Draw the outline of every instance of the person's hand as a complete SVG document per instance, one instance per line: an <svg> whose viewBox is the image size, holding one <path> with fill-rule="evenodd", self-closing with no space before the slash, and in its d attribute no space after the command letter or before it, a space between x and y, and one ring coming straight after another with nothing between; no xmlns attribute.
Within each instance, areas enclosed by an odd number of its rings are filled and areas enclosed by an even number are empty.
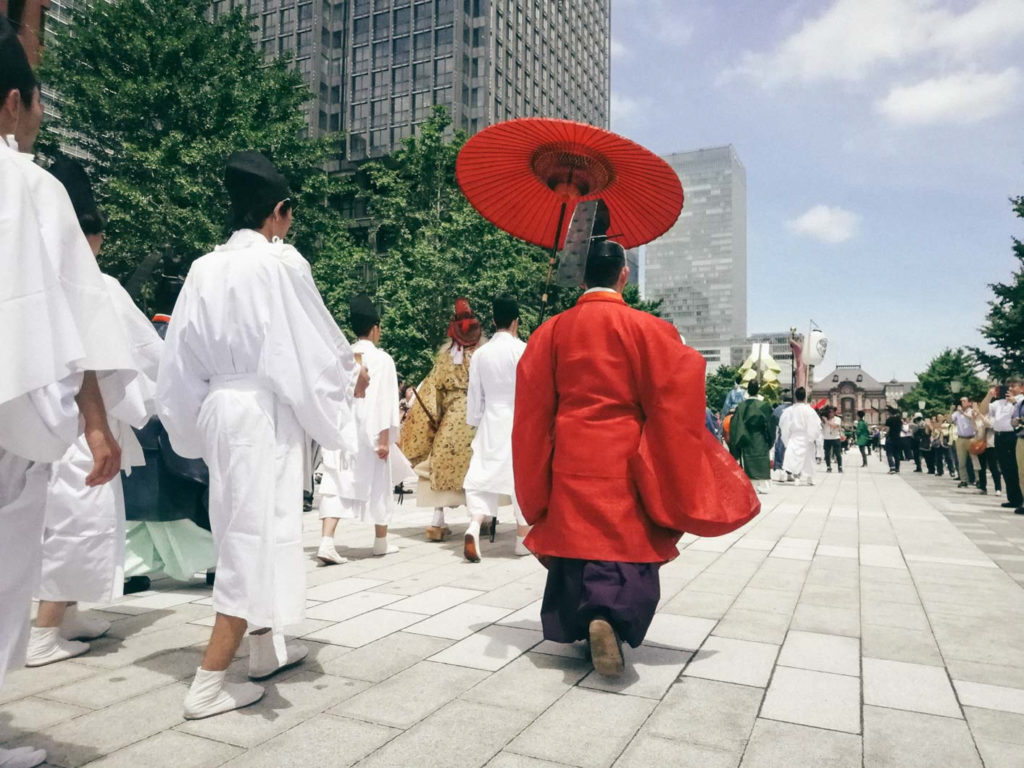
<svg viewBox="0 0 1024 768"><path fill-rule="evenodd" d="M996 399L998 396L998 389L995 385L989 389L989 397L992 399Z"/></svg>
<svg viewBox="0 0 1024 768"><path fill-rule="evenodd" d="M357 398L364 398L370 381L370 378L368 370L365 366L360 366L360 370L358 376L354 392L354 396Z"/></svg>
<svg viewBox="0 0 1024 768"><path fill-rule="evenodd" d="M86 427L84 434L89 450L93 457L93 469L86 479L86 487L94 487L102 485L112 480L120 472L121 458L121 449L106 423L100 425Z"/></svg>
<svg viewBox="0 0 1024 768"><path fill-rule="evenodd" d="M376 454L379 459L384 460L388 459L389 453L389 446L386 444L379 444L376 448Z"/></svg>

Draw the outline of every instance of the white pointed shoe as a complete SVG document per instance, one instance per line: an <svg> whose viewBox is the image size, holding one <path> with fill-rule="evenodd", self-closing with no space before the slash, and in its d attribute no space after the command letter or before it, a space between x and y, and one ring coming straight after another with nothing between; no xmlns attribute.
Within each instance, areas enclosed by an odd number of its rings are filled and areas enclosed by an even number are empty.
<svg viewBox="0 0 1024 768"><path fill-rule="evenodd" d="M390 543L387 537L375 537L372 549L372 555L376 557L386 556L385 555L398 553L400 550L398 546Z"/></svg>
<svg viewBox="0 0 1024 768"><path fill-rule="evenodd" d="M514 551L515 556L527 556L532 554L530 550L525 545L525 537L521 537L517 536Z"/></svg>
<svg viewBox="0 0 1024 768"><path fill-rule="evenodd" d="M184 719L201 719L248 706L260 700L265 692L262 687L251 683L225 683L226 671L210 671L199 668L184 702Z"/></svg>
<svg viewBox="0 0 1024 768"><path fill-rule="evenodd" d="M270 632L260 634L249 634L249 678L255 680L262 680L270 677L280 671L300 663L307 657L308 653L307 647L295 641L289 641L281 634Z"/></svg>
<svg viewBox="0 0 1024 768"><path fill-rule="evenodd" d="M91 645L87 643L63 639L59 633L59 627L32 627L31 630L25 666L30 667L37 667L79 656L89 651Z"/></svg>
<svg viewBox="0 0 1024 768"><path fill-rule="evenodd" d="M348 559L342 556L338 553L333 541L322 541L318 549L317 558L324 566L330 565L347 563Z"/></svg>
<svg viewBox="0 0 1024 768"><path fill-rule="evenodd" d="M97 617L82 616L77 609L77 605L72 604L67 607L60 627L60 636L68 640L91 640L103 636L111 627L111 622Z"/></svg>
<svg viewBox="0 0 1024 768"><path fill-rule="evenodd" d="M46 761L47 753L43 750L27 746L10 749L6 749L0 748L0 768L34 768Z"/></svg>

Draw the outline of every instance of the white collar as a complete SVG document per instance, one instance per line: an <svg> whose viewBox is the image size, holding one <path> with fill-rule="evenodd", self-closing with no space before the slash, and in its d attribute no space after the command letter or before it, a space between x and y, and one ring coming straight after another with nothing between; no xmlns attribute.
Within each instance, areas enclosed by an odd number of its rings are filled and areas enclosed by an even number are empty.
<svg viewBox="0 0 1024 768"><path fill-rule="evenodd" d="M618 293L614 289L606 287L595 287L589 289L585 291L583 295L595 293L605 292L610 293Z"/></svg>

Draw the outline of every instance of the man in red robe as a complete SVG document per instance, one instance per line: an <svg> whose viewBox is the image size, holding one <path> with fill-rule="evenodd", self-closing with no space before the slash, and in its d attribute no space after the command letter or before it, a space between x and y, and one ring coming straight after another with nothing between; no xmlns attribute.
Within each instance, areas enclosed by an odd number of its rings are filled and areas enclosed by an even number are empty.
<svg viewBox="0 0 1024 768"><path fill-rule="evenodd" d="M622 247L612 241L594 240L585 271L586 292L572 308L546 322L533 335L518 366L513 441L515 489L524 516L533 527L525 543L549 570L541 612L545 638L558 642L588 639L594 666L600 674L613 677L623 673L621 639L637 648L646 634L660 597L659 565L679 555L675 544L685 531L705 536L727 534L756 515L760 506L750 484L728 453L705 429L705 360L694 350L684 345L672 324L626 306L621 294L629 273Z"/></svg>

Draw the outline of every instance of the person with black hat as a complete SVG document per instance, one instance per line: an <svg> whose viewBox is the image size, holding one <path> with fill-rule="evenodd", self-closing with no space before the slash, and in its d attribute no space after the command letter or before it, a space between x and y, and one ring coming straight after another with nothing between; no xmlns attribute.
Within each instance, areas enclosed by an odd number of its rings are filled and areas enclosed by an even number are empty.
<svg viewBox="0 0 1024 768"><path fill-rule="evenodd" d="M519 310L517 301L506 294L493 300L492 310L496 333L474 356L470 369L467 414L467 422L477 429L472 445L472 457L464 482L466 501L471 521L464 538L464 557L470 562L481 561L480 534L482 524L488 517L491 521L492 542L499 504L505 496L512 505L517 525L515 554L521 556L531 554L524 544L529 527L522 515L515 493L512 463L512 433L515 399L516 369L527 345L518 338Z"/></svg>
<svg viewBox="0 0 1024 768"><path fill-rule="evenodd" d="M111 306L100 271L79 226L66 190L56 179L32 161L31 151L43 118L39 86L12 26L0 15L0 244L0 428L0 688L7 670L23 663L29 635L31 601L40 562L46 491L51 462L58 460L79 435L84 436L93 460L85 483L91 487L111 481L118 473L121 461L120 448L110 429L106 414L122 402L126 387L137 374L126 333ZM46 760L45 751L25 747L0 750L0 764L25 768Z"/></svg>
<svg viewBox="0 0 1024 768"><path fill-rule="evenodd" d="M369 380L317 291L308 262L284 240L292 223L291 193L285 178L266 157L255 152L236 152L228 160L224 181L231 201L231 236L226 243L193 263L180 292L166 334L158 383L159 415L175 451L186 458L204 458L210 471L209 513L217 554L217 573L212 596L216 618L210 642L185 701L185 718L202 718L252 704L264 695L264 688L251 683L225 683L225 672L249 627L249 677L261 680L305 659L308 649L284 637L284 629L302 621L305 614L305 558L302 545L303 453L307 435L326 449L341 448L353 422L353 397L363 396Z"/></svg>
<svg viewBox="0 0 1024 768"><path fill-rule="evenodd" d="M45 508L41 578L36 593L39 603L27 653L27 666L41 666L73 657L90 650L86 641L101 636L111 627L107 620L77 614L77 602L106 604L122 597L124 584L125 514L121 476L116 476L108 483L90 488L86 483L93 459L84 437L80 436L51 468ZM131 427L141 428L155 412L155 389L162 340L116 279L103 274L110 302L127 329L139 375L127 385L127 393L122 403L108 415L110 428L121 448L121 470L144 465L145 457ZM86 171L78 161L61 157L49 170L66 187L79 223L95 257L103 242L104 219L96 204Z"/></svg>
<svg viewBox="0 0 1024 768"><path fill-rule="evenodd" d="M374 557L397 553L399 548L387 540L388 528L392 514L391 492L395 485L414 476L412 469L396 446L400 428L399 393L396 367L390 355L378 347L381 334L379 311L368 296L360 294L350 300L350 324L358 339L351 347L357 359L369 371L370 383L365 397L356 404L355 414L358 448L354 453L337 450L324 450L319 512L322 523L322 537L316 557L326 566L348 561L337 552L334 539L339 517L374 523L375 535L372 550Z"/></svg>

